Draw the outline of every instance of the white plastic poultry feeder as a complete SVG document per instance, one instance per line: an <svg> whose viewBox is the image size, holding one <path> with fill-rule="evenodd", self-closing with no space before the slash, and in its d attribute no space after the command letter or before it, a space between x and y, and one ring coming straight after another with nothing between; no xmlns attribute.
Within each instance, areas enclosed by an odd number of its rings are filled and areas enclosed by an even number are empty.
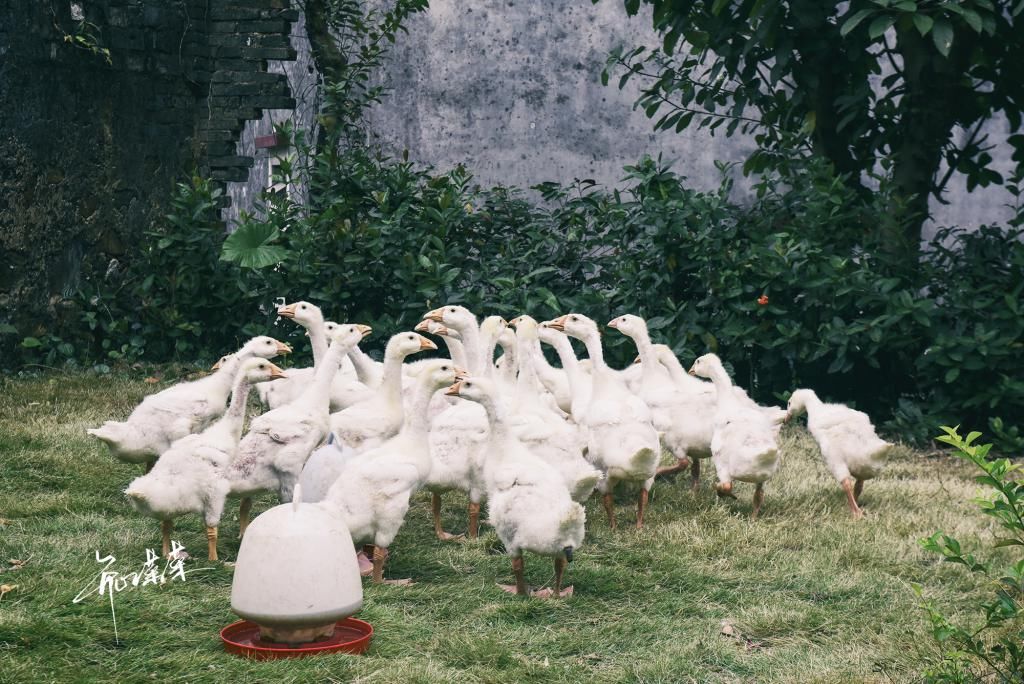
<svg viewBox="0 0 1024 684"><path fill-rule="evenodd" d="M361 652L368 646L372 631L370 624L348 617L361 609L363 600L362 583L351 536L340 514L321 504L300 503L301 490L297 486L293 503L276 506L254 519L247 529L238 554L231 594L231 608L243 621L226 627L221 633L227 650L252 657L270 658L336 651Z"/></svg>

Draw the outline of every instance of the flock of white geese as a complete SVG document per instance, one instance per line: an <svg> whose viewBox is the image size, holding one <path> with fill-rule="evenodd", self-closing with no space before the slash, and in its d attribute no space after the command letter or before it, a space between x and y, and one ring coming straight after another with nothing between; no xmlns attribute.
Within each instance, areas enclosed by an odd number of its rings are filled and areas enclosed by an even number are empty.
<svg viewBox="0 0 1024 684"><path fill-rule="evenodd" d="M863 515L858 501L864 481L879 474L891 444L879 439L867 415L839 404L822 403L811 389L794 391L787 409L759 406L732 383L719 358L711 353L696 359L688 373L667 345L652 344L644 319L634 315L617 316L607 326L635 341L639 356L630 368L618 371L605 363L598 324L579 312L539 323L525 314L509 321L493 315L480 321L463 306L449 305L427 312L415 330L391 336L381 363L361 351L358 343L372 331L367 325L327 323L316 305L300 301L277 309L279 315L305 327L313 349L314 367L283 370L268 360L292 350L287 344L260 335L221 359L208 377L175 385L145 398L123 422L110 421L87 432L103 441L117 459L146 465L146 474L132 481L125 492L135 509L161 521L164 555L168 553L173 517L201 513L206 523L209 559L216 560L218 528L228 497L241 498L239 532L244 535L254 494L274 490L287 503L299 492L303 501L331 507L342 514L360 551L360 569L375 582L409 583L382 577L389 548L404 521L415 492L430 490L435 531L441 540L455 539L441 525L441 494L455 490L469 494L468 537L477 536L481 503L511 559L516 584L500 586L512 593L559 597L573 592L562 586L563 571L586 534L584 502L597 489L612 528L617 525L612 490L623 481L640 485L635 526L642 527L649 492L657 474L690 468L693 488L699 487L701 460L710 458L717 476L716 493L734 498L734 481L754 483L752 518L756 519L764 501L764 485L780 467L779 429L782 421L804 412L829 469L843 488L853 516ZM524 580L523 551L555 558L554 587L531 592ZM408 361L407 357L438 346L420 332L436 336L445 342L450 357ZM267 411L253 417L244 432L250 388L256 388ZM549 364L541 343L554 347L561 365ZM569 338L583 343L589 358L579 360ZM659 469L663 449L676 458L677 464Z"/></svg>

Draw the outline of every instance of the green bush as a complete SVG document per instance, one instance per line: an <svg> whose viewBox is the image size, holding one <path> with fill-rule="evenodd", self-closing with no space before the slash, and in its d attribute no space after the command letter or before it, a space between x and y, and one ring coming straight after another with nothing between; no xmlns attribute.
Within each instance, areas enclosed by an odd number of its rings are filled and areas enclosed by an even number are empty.
<svg viewBox="0 0 1024 684"><path fill-rule="evenodd" d="M992 444L974 445L981 433L972 432L964 438L959 435L956 428L943 427L944 434L936 439L955 447L957 456L978 468L983 473L974 479L990 491L974 500L983 514L993 517L1003 531L993 544L994 548L1007 547L1015 550L1014 558L1001 570L967 552L956 539L940 532L920 541L924 548L941 556L944 561L961 565L971 572L987 577L991 584L991 597L974 606L985 618L979 625L970 627L958 625L939 609L933 600L925 600L923 606L928 616L933 636L947 649L941 661L925 673L925 681L949 683L990 681L1024 683L1024 554L1019 551L1024 545L1024 484L1020 480L1021 466L1004 459L989 460L987 456ZM924 596L924 589L919 585L914 585L917 595Z"/></svg>

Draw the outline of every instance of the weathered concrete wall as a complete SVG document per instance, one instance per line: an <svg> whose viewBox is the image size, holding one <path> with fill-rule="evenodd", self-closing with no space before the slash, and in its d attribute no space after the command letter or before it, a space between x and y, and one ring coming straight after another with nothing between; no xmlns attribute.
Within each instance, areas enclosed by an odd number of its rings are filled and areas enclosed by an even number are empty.
<svg viewBox="0 0 1024 684"><path fill-rule="evenodd" d="M710 189L720 182L714 161L742 162L755 145L749 137L710 136L706 129L653 134L651 121L632 107L639 90L631 83L624 91L600 85L599 75L609 52L615 45L657 44L648 15L627 18L621 0L555 0L547 3L524 0L485 0L469 3L452 0L432 0L430 10L409 22L409 35L400 36L386 77L394 92L373 113L371 127L385 147L397 153L408 148L411 158L445 169L464 162L481 183L526 186L549 180L564 182L586 177L614 186L622 176L622 167L648 154L675 160L675 169L687 176L694 187ZM967 194L963 181L956 179L947 192L948 206L933 205L938 223L968 226L1002 220L1008 215L1005 192L996 187ZM1011 169L1005 121L995 121L989 128L996 168L1005 173ZM741 195L745 182L737 183Z"/></svg>

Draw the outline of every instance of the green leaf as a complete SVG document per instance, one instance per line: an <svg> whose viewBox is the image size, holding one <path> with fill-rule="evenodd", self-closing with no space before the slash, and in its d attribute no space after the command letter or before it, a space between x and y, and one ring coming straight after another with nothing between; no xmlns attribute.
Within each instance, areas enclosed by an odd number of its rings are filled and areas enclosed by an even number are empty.
<svg viewBox="0 0 1024 684"><path fill-rule="evenodd" d="M944 379L947 384L954 382L960 374L960 370L957 366L953 368L949 369L945 375L945 379Z"/></svg>
<svg viewBox="0 0 1024 684"><path fill-rule="evenodd" d="M0 334L17 334L17 330L14 326L10 324L5 323L0 325Z"/></svg>
<svg viewBox="0 0 1024 684"><path fill-rule="evenodd" d="M36 348L42 346L42 342L34 337L27 337L22 340L21 345L24 348Z"/></svg>
<svg viewBox="0 0 1024 684"><path fill-rule="evenodd" d="M967 24L977 33L981 33L982 29L982 21L980 16L975 11L965 8L962 14L962 17Z"/></svg>
<svg viewBox="0 0 1024 684"><path fill-rule="evenodd" d="M926 35L933 28L934 21L930 16L918 13L915 13L912 18L914 24L922 37Z"/></svg>
<svg viewBox="0 0 1024 684"><path fill-rule="evenodd" d="M873 10L869 9L863 9L857 12L843 23L839 34L844 37L856 28L862 21L873 13Z"/></svg>
<svg viewBox="0 0 1024 684"><path fill-rule="evenodd" d="M1014 538L1000 538L994 543L994 547L999 548L999 547L1018 546L1024 546L1024 541Z"/></svg>
<svg viewBox="0 0 1024 684"><path fill-rule="evenodd" d="M949 21L944 18L939 18L935 20L932 32L933 42L940 53L944 56L948 57L953 41L954 34L953 29Z"/></svg>
<svg viewBox="0 0 1024 684"><path fill-rule="evenodd" d="M711 9L711 13L716 16L720 14L727 4L728 4L729 0L714 0Z"/></svg>
<svg viewBox="0 0 1024 684"><path fill-rule="evenodd" d="M221 260L237 263L243 267L256 269L274 265L286 260L291 255L288 249L270 244L280 236L280 230L268 224L252 222L242 225L225 239L222 249Z"/></svg>
<svg viewBox="0 0 1024 684"><path fill-rule="evenodd" d="M869 27L869 37L872 39L876 39L881 36L895 23L897 16L890 14L877 17L872 22Z"/></svg>

